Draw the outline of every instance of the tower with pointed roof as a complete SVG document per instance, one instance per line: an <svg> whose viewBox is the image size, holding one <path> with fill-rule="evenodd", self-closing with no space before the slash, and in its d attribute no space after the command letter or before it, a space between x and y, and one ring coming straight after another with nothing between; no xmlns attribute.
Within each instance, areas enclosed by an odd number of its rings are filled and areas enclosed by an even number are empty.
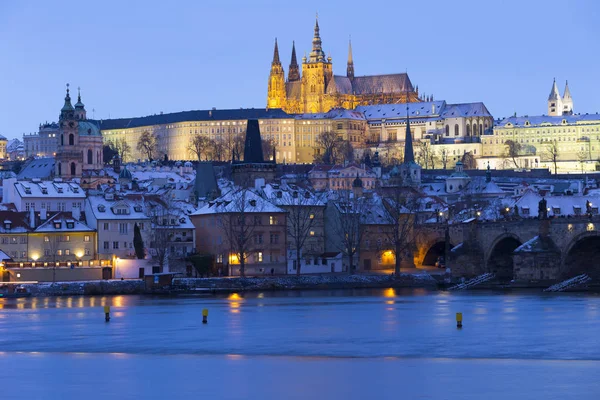
<svg viewBox="0 0 600 400"><path fill-rule="evenodd" d="M562 100L557 87L556 80L554 79L552 87L550 94L548 98L548 116L558 116L562 115L563 111L563 107Z"/></svg>
<svg viewBox="0 0 600 400"><path fill-rule="evenodd" d="M563 111L563 115L572 115L573 113L573 100L570 91L568 83L566 80L565 87L562 99Z"/></svg>
<svg viewBox="0 0 600 400"><path fill-rule="evenodd" d="M354 79L354 66L353 62L352 49L351 40L349 40L348 60L347 61L347 76L350 80Z"/></svg>
<svg viewBox="0 0 600 400"><path fill-rule="evenodd" d="M406 110L406 131L405 135L404 158L403 162L400 166L400 172L402 180L402 186L406 186L415 187L420 185L421 181L421 167L415 162L411 128L410 129L409 108L407 103Z"/></svg>
<svg viewBox="0 0 600 400"><path fill-rule="evenodd" d="M301 97L303 101L303 107L305 112L312 113L326 112L330 109L323 102L327 87L333 76L331 57L326 57L322 47L318 17L315 22L314 33L312 44L312 49L307 60L303 60L302 69L302 76Z"/></svg>
<svg viewBox="0 0 600 400"><path fill-rule="evenodd" d="M88 121L84 104L81 99L81 92L78 93L78 100L74 107L71 103L69 85L67 85L65 101L60 113L59 120L58 145L55 157L55 176L67 179L76 178L87 178L81 181L82 186L90 182L88 179L94 176L98 177L103 167L102 151L103 141L100 131L95 122Z"/></svg>
<svg viewBox="0 0 600 400"><path fill-rule="evenodd" d="M276 161L265 161L262 148L262 141L260 131L260 125L258 120L254 119L249 119L247 123L246 135L245 139L243 160L232 160L231 168L233 181L237 185L245 187L254 187L257 179L262 179L266 182L271 181L275 178L276 168Z"/></svg>
<svg viewBox="0 0 600 400"><path fill-rule="evenodd" d="M333 75L331 55L327 55L323 48L318 17L314 25L311 51L302 58L302 68L300 72L297 60L295 42L292 47L292 57L288 77L284 80L285 74L280 62L278 49L276 43L268 84L268 91L267 108L281 108L286 112L295 114L308 113L323 113L335 108L353 109L360 105L394 103L417 102L421 101L418 92L411 83L407 73L363 76L356 76L355 72L351 42L348 43L348 57L346 75Z"/></svg>
<svg viewBox="0 0 600 400"><path fill-rule="evenodd" d="M299 66L297 60L295 46L295 42L293 42L291 60L289 67L288 79L288 82L292 82L299 81L300 79L300 75Z"/></svg>
<svg viewBox="0 0 600 400"><path fill-rule="evenodd" d="M275 39L274 53L269 77L267 107L270 108L283 108L285 104L286 95L284 71L280 60L277 39Z"/></svg>

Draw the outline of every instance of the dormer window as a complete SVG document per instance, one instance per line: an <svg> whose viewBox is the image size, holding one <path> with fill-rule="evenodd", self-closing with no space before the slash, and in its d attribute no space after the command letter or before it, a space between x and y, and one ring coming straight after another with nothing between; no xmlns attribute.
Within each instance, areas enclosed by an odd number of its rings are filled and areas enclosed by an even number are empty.
<svg viewBox="0 0 600 400"><path fill-rule="evenodd" d="M98 211L101 212L105 212L106 207L103 205L99 205L98 207Z"/></svg>
<svg viewBox="0 0 600 400"><path fill-rule="evenodd" d="M74 229L74 222L67 222L67 228L70 229Z"/></svg>
<svg viewBox="0 0 600 400"><path fill-rule="evenodd" d="M561 211L560 207L552 207L552 211L555 215L559 215L561 212Z"/></svg>
<svg viewBox="0 0 600 400"><path fill-rule="evenodd" d="M54 224L54 228L56 229L60 229L62 224L61 223L60 221L55 221Z"/></svg>
<svg viewBox="0 0 600 400"><path fill-rule="evenodd" d="M4 222L4 226L6 230L10 230L11 228L12 222L9 220L5 220Z"/></svg>
<svg viewBox="0 0 600 400"><path fill-rule="evenodd" d="M134 211L137 212L142 212L142 207L138 205L137 205L135 206L134 207Z"/></svg>
<svg viewBox="0 0 600 400"><path fill-rule="evenodd" d="M250 206L255 207L256 207L256 200L253 199L249 201Z"/></svg>

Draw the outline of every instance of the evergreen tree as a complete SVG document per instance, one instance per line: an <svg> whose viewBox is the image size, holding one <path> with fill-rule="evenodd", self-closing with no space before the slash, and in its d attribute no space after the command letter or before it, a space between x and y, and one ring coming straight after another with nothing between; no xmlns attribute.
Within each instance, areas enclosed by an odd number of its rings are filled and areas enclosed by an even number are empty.
<svg viewBox="0 0 600 400"><path fill-rule="evenodd" d="M138 259L144 259L145 257L144 245L140 229L137 223L135 223L134 226L134 236L133 243L136 255Z"/></svg>

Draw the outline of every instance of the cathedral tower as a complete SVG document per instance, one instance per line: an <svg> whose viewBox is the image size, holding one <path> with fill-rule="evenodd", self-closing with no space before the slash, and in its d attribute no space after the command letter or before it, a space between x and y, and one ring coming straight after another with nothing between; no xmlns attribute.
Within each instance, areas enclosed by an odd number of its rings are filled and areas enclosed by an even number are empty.
<svg viewBox="0 0 600 400"><path fill-rule="evenodd" d="M289 66L288 81L288 82L292 82L299 81L300 79L299 64L298 66L295 47L295 43L293 41L292 52L291 61Z"/></svg>
<svg viewBox="0 0 600 400"><path fill-rule="evenodd" d="M325 112L329 110L323 102L323 98L328 84L333 77L331 57L326 58L322 46L319 24L317 18L314 29L314 36L312 42L312 48L308 60L303 59L302 72L302 98L304 101L304 108L305 112L314 113Z"/></svg>
<svg viewBox="0 0 600 400"><path fill-rule="evenodd" d="M283 108L285 105L286 95L284 71L280 61L277 40L275 38L275 43L273 59L271 65L271 69L269 77L268 92L267 108Z"/></svg>
<svg viewBox="0 0 600 400"><path fill-rule="evenodd" d="M347 62L347 76L350 80L354 79L354 67L352 54L352 50L351 41L349 41L348 61Z"/></svg>
<svg viewBox="0 0 600 400"><path fill-rule="evenodd" d="M565 85L565 88L562 99L563 109L563 115L572 115L573 113L573 100L569 89L568 82L568 80Z"/></svg>
<svg viewBox="0 0 600 400"><path fill-rule="evenodd" d="M92 177L97 176L99 171L103 168L102 150L103 142L100 131L96 123L87 120L85 107L81 100L80 92L75 107L71 106L71 101L68 83L64 106L61 110L59 121L59 137L56 156L55 176L70 179L76 177Z"/></svg>
<svg viewBox="0 0 600 400"><path fill-rule="evenodd" d="M562 100L559 93L555 79L551 91L551 92L548 98L548 116L558 116L562 115L563 109Z"/></svg>

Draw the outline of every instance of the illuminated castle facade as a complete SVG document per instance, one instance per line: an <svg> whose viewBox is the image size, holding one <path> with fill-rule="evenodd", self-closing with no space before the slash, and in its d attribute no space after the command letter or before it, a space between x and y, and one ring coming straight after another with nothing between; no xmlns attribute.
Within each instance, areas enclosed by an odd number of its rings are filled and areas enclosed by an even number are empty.
<svg viewBox="0 0 600 400"><path fill-rule="evenodd" d="M294 43L292 47L292 53L287 80L280 60L277 41L276 40L268 85L267 108L279 108L289 113L322 113L338 107L353 109L360 105L419 102L418 87L415 89L406 73L366 76L355 76L351 42L349 48L346 76L333 75L331 56L326 57L325 53L322 48L318 19L315 24L312 50L308 58L305 55L302 59L302 75L299 70Z"/></svg>

